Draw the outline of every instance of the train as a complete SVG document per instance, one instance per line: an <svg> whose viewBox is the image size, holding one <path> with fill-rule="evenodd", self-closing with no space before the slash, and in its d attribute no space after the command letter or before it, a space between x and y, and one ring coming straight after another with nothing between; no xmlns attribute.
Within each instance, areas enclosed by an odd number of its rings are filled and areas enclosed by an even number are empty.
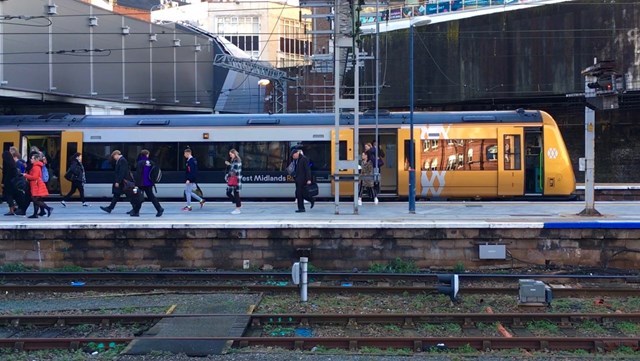
<svg viewBox="0 0 640 361"><path fill-rule="evenodd" d="M518 109L506 111L420 112L364 112L359 114L357 129L354 114L344 113L339 116L340 127L335 126L336 118L334 113L274 114L75 115L63 113L0 116L0 141L4 150L15 145L25 158L34 145L46 153L51 179L48 184L51 195L65 195L71 185L63 176L73 153L81 152L86 173L85 193L88 198L110 197L114 166L109 158L113 150L119 149L133 168L141 149L149 149L152 159L162 168L163 178L157 186L157 196L167 199L183 198L185 165L183 150L190 147L199 164L199 184L206 198L225 197L225 162L232 147L239 151L243 162L242 197L253 199L294 199L294 181L286 171L292 148L301 148L311 163L313 177L319 188L319 198L333 198L337 188L340 197L354 196L353 182L345 173L355 174L354 169L337 169L337 165L357 161L364 144L376 141L384 156L378 175L381 199L406 199L409 195L410 137L413 133L416 188L416 199L479 199L550 198L571 197L576 191L575 174L564 142L554 118L544 111ZM356 137L359 149L354 149Z"/></svg>

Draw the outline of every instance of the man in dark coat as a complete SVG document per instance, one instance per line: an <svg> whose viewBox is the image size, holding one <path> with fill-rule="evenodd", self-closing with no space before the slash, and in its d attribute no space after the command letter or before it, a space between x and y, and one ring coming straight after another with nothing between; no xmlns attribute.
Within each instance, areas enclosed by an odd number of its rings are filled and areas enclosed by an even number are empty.
<svg viewBox="0 0 640 361"><path fill-rule="evenodd" d="M109 214L114 209L122 194L126 195L124 187L124 180L132 181L128 163L125 157L124 158L119 150L114 150L111 155L115 162L115 167L114 182L112 186L112 192L113 196L110 205L106 207L102 206L99 208ZM134 205L132 201L132 206Z"/></svg>
<svg viewBox="0 0 640 361"><path fill-rule="evenodd" d="M296 213L305 212L304 202L305 198L311 204L310 208L313 208L315 204L314 198L309 196L305 191L305 186L310 185L312 182L311 172L308 158L307 158L302 154L302 150L298 148L292 151L292 157L296 165L295 168L295 173L296 196L298 208Z"/></svg>

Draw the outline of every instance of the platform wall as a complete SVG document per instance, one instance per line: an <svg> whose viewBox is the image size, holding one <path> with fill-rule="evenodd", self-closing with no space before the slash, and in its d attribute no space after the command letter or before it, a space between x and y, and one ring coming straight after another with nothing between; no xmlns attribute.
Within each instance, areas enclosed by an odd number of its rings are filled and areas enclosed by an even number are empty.
<svg viewBox="0 0 640 361"><path fill-rule="evenodd" d="M420 269L437 268L451 268L462 265L467 270L498 267L537 265L629 268L637 269L640 264L640 230L628 229L435 229L406 229L99 229L3 230L0 234L0 265L15 264L46 268L59 268L71 265L92 268L114 267L163 269L168 268L189 268L241 270L244 260L249 260L253 270L269 264L277 269L289 268L297 258L296 249L311 248L310 264L320 270L368 270L374 263L385 264L396 259L406 262L413 261ZM506 244L507 260L479 260L478 244Z"/></svg>

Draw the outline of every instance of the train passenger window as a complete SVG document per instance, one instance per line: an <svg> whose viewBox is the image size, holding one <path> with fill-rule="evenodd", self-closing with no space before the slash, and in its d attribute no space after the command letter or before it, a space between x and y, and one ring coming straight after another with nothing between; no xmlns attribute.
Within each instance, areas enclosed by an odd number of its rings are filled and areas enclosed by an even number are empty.
<svg viewBox="0 0 640 361"><path fill-rule="evenodd" d="M486 148L486 156L487 160L492 161L497 161L498 150L498 146L497 145L493 145Z"/></svg>
<svg viewBox="0 0 640 361"><path fill-rule="evenodd" d="M83 165L86 172L99 171L108 171L113 169L113 165L110 156L111 156L111 152L117 149L122 151L123 147L123 143L84 143L83 150Z"/></svg>
<svg viewBox="0 0 640 361"><path fill-rule="evenodd" d="M331 147L330 143L326 142L310 142L302 142L302 148L305 155L309 160L312 167L312 171L330 171L331 167ZM346 141L345 145L340 147L341 150L346 148Z"/></svg>
<svg viewBox="0 0 640 361"><path fill-rule="evenodd" d="M192 154L197 160L199 171L209 171L222 170L225 168L215 167L215 161L216 153L214 143L179 143L179 146L180 166L179 170L184 170L186 165L183 156L183 150L188 147L192 150ZM224 154L226 155L228 151L228 148Z"/></svg>
<svg viewBox="0 0 640 361"><path fill-rule="evenodd" d="M178 147L178 143L168 143L144 142L142 143L126 143L122 151L127 158L131 169L135 170L137 167L138 158L141 150L145 149L150 151L150 159L160 166L161 169L165 171L175 171L177 168L178 160L182 163L183 159L181 156L183 150Z"/></svg>

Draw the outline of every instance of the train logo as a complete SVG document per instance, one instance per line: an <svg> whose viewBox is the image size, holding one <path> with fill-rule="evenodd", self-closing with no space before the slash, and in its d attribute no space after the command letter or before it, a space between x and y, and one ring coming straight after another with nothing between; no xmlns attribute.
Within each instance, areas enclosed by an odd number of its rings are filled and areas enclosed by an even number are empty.
<svg viewBox="0 0 640 361"><path fill-rule="evenodd" d="M421 174L421 184L423 192L422 193L423 196L427 196L429 193L433 196L439 196L444 189L445 185L445 179L446 171L432 171L430 178L424 170ZM439 182L436 186L436 179Z"/></svg>
<svg viewBox="0 0 640 361"><path fill-rule="evenodd" d="M558 157L559 153L557 149L555 148L549 148L547 152L547 154L548 158L552 159L556 159Z"/></svg>

